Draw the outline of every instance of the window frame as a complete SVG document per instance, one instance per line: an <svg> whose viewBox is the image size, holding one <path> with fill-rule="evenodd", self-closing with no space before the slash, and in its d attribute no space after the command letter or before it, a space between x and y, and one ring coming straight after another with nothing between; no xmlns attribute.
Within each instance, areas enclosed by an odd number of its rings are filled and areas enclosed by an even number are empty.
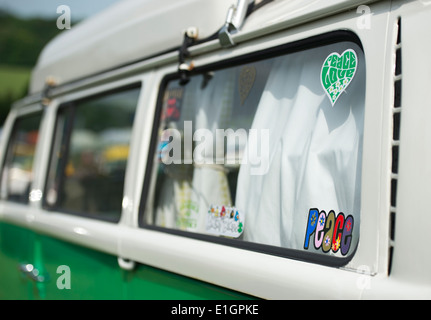
<svg viewBox="0 0 431 320"><path fill-rule="evenodd" d="M6 165L8 161L9 153L16 130L16 126L20 120L24 118L37 116L39 114L40 118L38 134L38 140L36 144L33 158L32 173L34 175L34 170L36 166L37 155L38 151L37 150L41 143L41 131L45 113L43 108L39 106L36 107L32 106L31 107L23 109L17 112L14 116L11 122L10 129L8 133L5 137L5 144L4 153L1 159L1 166L0 179L3 179L4 170ZM28 206L30 205L30 199L28 198L26 202L16 201L8 199L9 195L8 188L4 191L0 185L0 200L3 201L19 205ZM30 196L33 184L36 182L34 176L30 184L29 192L28 196ZM3 193L5 193L5 197L3 197ZM3 134L7 134L4 131Z"/></svg>
<svg viewBox="0 0 431 320"><path fill-rule="evenodd" d="M50 180L50 170L53 164L53 154L55 146L55 137L58 127L58 121L60 112L66 108L71 108L71 122L70 126L67 130L66 144L65 147L67 154L59 165L65 168L65 162L67 161L71 143L71 138L73 130L73 124L75 120L75 114L78 105L98 98L104 97L129 90L136 89L140 90L138 98L136 102L136 108L135 112L138 112L140 95L141 95L143 88L143 84L140 80L136 81L99 92L83 96L78 97L75 99L68 99L59 103L55 111L54 119L53 134L49 149L49 157L46 168L46 173L44 178L43 191L43 196L41 200L41 206L46 212L51 213L56 212L78 217L86 218L95 221L99 221L117 224L121 221L123 213L120 211L118 218L113 219L105 216L103 214L95 216L84 212L78 212L62 208L56 204L54 205L50 205L47 200L48 188ZM123 188L123 197L126 184L126 178L125 176ZM64 175L61 175L60 182L64 182ZM126 165L126 172L129 160L129 158ZM134 121L131 128L135 126Z"/></svg>
<svg viewBox="0 0 431 320"><path fill-rule="evenodd" d="M146 224L144 218L146 208L151 189L152 175L154 168L154 157L157 146L157 140L163 103L164 94L169 82L173 80L180 80L181 74L178 72L165 75L162 80L157 95L157 101L154 116L150 143L138 213L138 226L139 228L187 238L202 241L223 245L269 255L332 267L341 267L345 266L354 258L360 242L360 237L357 245L351 249L350 254L344 257L337 257L305 251L251 242L243 241L211 235L162 227ZM299 40L260 50L197 67L190 72L190 75L198 75L207 72L221 70L227 68L290 54L306 50L347 41L354 43L360 48L365 56L364 48L358 35L351 31L345 30L336 30ZM362 183L361 185L361 200L362 198ZM364 165L362 163L361 172ZM367 64L365 68L367 71Z"/></svg>

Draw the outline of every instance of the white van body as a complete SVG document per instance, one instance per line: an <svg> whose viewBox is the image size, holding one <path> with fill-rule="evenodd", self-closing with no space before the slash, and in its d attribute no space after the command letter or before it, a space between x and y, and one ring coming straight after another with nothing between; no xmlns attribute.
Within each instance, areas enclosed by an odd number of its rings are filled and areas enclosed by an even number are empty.
<svg viewBox="0 0 431 320"><path fill-rule="evenodd" d="M214 0L162 1L143 1L129 0L120 2L105 12L72 28L54 40L44 49L33 72L29 96L15 104L3 129L0 151L5 152L15 119L19 116L45 108L34 164L34 174L29 204L24 206L10 202L3 198L0 202L0 220L28 228L42 234L118 257L119 267L132 270L139 263L264 299L431 299L431 255L429 248L431 237L428 227L427 201L431 183L431 132L427 121L431 116L431 97L427 94L431 81L431 61L428 57L431 50L431 0L386 1L336 0L277 0L269 2L247 16L241 26L230 34L233 45L223 46L216 34L224 26L229 8L237 3L233 0ZM182 62L192 70L245 56L253 53L339 31L354 33L361 42L366 63L364 124L362 154L359 243L348 262L340 267L232 246L139 226L141 199L144 187L160 89L166 75L178 74L179 52L186 30L198 31L198 39L210 39L187 47L190 54ZM58 108L64 103L96 95L138 82L142 84L130 143L120 221L115 224L44 209L43 201ZM401 114L399 139L394 139L394 114ZM398 167L394 173L393 147L399 148ZM400 105L396 105L396 83L402 84ZM42 108L42 99L48 105ZM391 201L396 196L396 205Z"/></svg>

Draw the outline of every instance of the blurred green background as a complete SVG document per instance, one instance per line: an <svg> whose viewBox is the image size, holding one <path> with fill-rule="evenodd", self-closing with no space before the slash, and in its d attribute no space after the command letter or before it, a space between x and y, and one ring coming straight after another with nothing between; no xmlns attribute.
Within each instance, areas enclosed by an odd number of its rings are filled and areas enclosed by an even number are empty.
<svg viewBox="0 0 431 320"><path fill-rule="evenodd" d="M4 0L0 0L0 128L2 127L13 102L27 95L31 71L37 61L39 54L47 43L58 34L68 30L61 30L57 28L57 20L63 12L58 12L60 6L68 5L71 15L71 24L72 28L80 21L90 18L120 0Z"/></svg>
<svg viewBox="0 0 431 320"><path fill-rule="evenodd" d="M0 9L0 127L2 126L13 102L23 97L27 94L31 71L34 66L41 51L46 44L61 31L56 26L56 19L50 20L39 18L20 18Z"/></svg>

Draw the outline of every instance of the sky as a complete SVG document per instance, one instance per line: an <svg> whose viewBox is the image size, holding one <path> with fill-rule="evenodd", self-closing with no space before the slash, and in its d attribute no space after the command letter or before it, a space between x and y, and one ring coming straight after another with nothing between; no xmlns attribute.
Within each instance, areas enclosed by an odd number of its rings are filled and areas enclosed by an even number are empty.
<svg viewBox="0 0 431 320"><path fill-rule="evenodd" d="M82 20L96 13L121 0L0 0L0 9L8 11L20 17L27 18L33 17L52 18L58 18L62 13L57 13L57 8L62 5L66 5L69 6L72 20Z"/></svg>

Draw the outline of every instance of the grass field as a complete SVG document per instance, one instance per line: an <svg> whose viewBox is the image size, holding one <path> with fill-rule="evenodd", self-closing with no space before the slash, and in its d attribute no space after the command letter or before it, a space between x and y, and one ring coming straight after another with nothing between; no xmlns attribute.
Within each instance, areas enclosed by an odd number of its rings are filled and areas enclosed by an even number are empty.
<svg viewBox="0 0 431 320"><path fill-rule="evenodd" d="M13 97L15 98L23 95L23 93L27 86L28 82L30 78L31 69L30 68L11 66L4 65L0 65L0 97L6 95L10 91Z"/></svg>
<svg viewBox="0 0 431 320"><path fill-rule="evenodd" d="M8 114L13 103L26 95L31 72L30 68L21 67L4 65L0 65L0 127L2 126Z"/></svg>

